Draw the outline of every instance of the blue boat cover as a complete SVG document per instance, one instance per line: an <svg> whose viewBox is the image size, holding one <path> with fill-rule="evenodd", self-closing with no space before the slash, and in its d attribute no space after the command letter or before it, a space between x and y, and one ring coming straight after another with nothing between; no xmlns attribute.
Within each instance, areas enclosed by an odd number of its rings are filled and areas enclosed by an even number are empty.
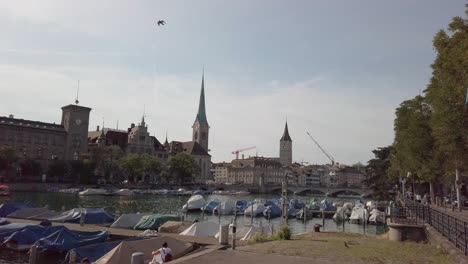
<svg viewBox="0 0 468 264"><path fill-rule="evenodd" d="M25 228L29 226L37 226L35 225L20 223L10 223L12 224L8 224L0 226L0 243L3 243L5 239L12 235L12 234Z"/></svg>
<svg viewBox="0 0 468 264"><path fill-rule="evenodd" d="M34 207L32 205L28 203L12 202L6 202L0 205L0 217L5 217L9 214L14 212L19 209L26 208L30 208Z"/></svg>
<svg viewBox="0 0 468 264"><path fill-rule="evenodd" d="M42 238L50 235L64 228L63 226L54 226L46 227L39 225L32 225L24 228L13 233L2 242L4 243L11 242L15 242L19 245L32 245L37 241Z"/></svg>
<svg viewBox="0 0 468 264"><path fill-rule="evenodd" d="M113 215L102 208L82 208L80 213L75 214L69 219L65 220L65 222L76 223L80 223L81 216L84 212L85 217L84 218L84 223L87 224L98 224L113 223L114 221L114 217Z"/></svg>
<svg viewBox="0 0 468 264"><path fill-rule="evenodd" d="M92 244L103 242L107 239L109 234L107 231L87 232L77 232L71 231L65 227L46 237L39 239L35 244L40 250L53 252L64 253L74 248L80 247Z"/></svg>
<svg viewBox="0 0 468 264"><path fill-rule="evenodd" d="M270 203L264 211L263 214L265 217L275 218L273 217L280 217L281 215L282 210L275 204L271 203L271 205Z"/></svg>
<svg viewBox="0 0 468 264"><path fill-rule="evenodd" d="M68 251L63 264L68 264L70 260L71 255L72 251L76 253L76 262L79 263L84 258L88 258L92 262L93 262L99 259L110 251L124 241L131 241L145 239L141 237L136 237L125 240L119 240L108 242L93 244L81 247L75 248L69 251Z"/></svg>
<svg viewBox="0 0 468 264"><path fill-rule="evenodd" d="M220 201L216 200L212 200L208 202L202 209L205 213L213 213L214 208L220 205Z"/></svg>

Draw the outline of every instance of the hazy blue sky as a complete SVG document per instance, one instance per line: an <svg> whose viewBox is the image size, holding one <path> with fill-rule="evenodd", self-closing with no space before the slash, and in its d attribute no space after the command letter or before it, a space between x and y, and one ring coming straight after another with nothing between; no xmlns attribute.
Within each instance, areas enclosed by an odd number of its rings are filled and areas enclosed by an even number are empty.
<svg viewBox="0 0 468 264"><path fill-rule="evenodd" d="M207 115L210 126L210 146L214 162L233 159L230 151L247 146L257 146L258 156L277 156L284 123L287 116L293 144L293 160L323 163L328 161L307 136L306 129L341 163L365 162L372 157L371 149L392 143L394 110L402 100L411 98L425 88L431 75L430 65L435 57L431 39L439 29L445 29L453 16L464 16L465 0L385 0L259 1L255 0L157 1L90 0L70 1L1 1L0 6L0 95L0 115L49 122L60 122L61 106L74 102L77 80L81 81L80 104L92 108L90 130L101 124L104 116L106 126L123 128L140 121L145 104L149 131L163 141L167 129L170 140L191 141L191 129L197 110L202 66L205 65L205 80ZM164 19L168 24L163 27L156 27L157 19ZM245 154L255 155L255 150Z"/></svg>

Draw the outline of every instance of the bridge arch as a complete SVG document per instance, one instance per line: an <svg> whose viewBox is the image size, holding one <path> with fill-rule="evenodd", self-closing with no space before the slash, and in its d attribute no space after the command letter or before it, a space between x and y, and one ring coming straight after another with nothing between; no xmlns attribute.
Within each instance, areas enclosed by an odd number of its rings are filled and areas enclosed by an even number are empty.
<svg viewBox="0 0 468 264"><path fill-rule="evenodd" d="M329 196L335 197L339 195L354 196L361 196L362 194L363 193L354 190L350 190L342 189L344 190L340 190L334 191L329 193Z"/></svg>
<svg viewBox="0 0 468 264"><path fill-rule="evenodd" d="M322 191L317 189L309 188L311 189L305 189L296 191L295 194L298 195L323 195L327 194Z"/></svg>
<svg viewBox="0 0 468 264"><path fill-rule="evenodd" d="M270 193L273 194L281 194L282 192L282 187L277 187L279 188L274 188L270 190ZM289 189L287 189L288 194L293 194L294 192L293 190Z"/></svg>

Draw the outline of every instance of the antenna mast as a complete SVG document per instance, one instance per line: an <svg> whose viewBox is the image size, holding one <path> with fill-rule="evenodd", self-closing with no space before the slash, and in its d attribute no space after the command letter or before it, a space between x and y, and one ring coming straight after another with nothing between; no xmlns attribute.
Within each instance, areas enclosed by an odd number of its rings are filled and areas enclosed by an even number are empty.
<svg viewBox="0 0 468 264"><path fill-rule="evenodd" d="M78 80L77 93L76 92L75 104L79 105L77 104L79 104L79 99L78 101L79 96L80 82L80 80Z"/></svg>

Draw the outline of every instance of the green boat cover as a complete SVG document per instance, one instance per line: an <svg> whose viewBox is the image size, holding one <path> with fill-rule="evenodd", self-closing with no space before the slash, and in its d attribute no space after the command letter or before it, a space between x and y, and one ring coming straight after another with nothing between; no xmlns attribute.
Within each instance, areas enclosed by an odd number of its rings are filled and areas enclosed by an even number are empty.
<svg viewBox="0 0 468 264"><path fill-rule="evenodd" d="M158 230L159 227L163 224L168 221L180 221L181 217L177 215L167 214L154 214L150 215L147 215L142 217L141 219L134 227L135 230Z"/></svg>

